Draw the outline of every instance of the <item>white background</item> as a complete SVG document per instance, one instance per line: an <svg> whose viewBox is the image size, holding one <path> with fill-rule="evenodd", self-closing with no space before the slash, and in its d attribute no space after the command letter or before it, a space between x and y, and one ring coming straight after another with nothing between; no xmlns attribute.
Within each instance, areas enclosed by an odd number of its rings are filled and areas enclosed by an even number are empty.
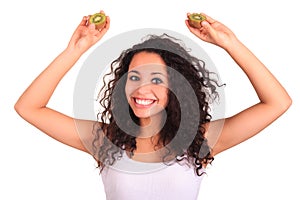
<svg viewBox="0 0 300 200"><path fill-rule="evenodd" d="M91 199L105 199L101 178L93 160L89 155L58 143L27 123L15 113L13 106L17 99L31 82L66 46L73 31L84 15L92 14L102 9L111 17L111 28L102 40L96 45L122 32L140 28L166 28L186 35L200 44L211 57L219 71L221 78L226 84L226 115L231 115L257 102L257 98L246 77L223 50L200 41L187 30L184 23L186 12L196 12L203 11L231 28L240 39L262 60L285 87L293 99L293 105L283 116L259 134L244 143L216 156L201 187L199 198L212 200L223 199L239 200L256 199L300 199L299 190L299 131L298 127L299 111L299 52L300 38L298 4L296 0L270 1L209 0L205 1L159 0L144 1L140 0L114 1L85 1L81 0L65 1L51 0L53 1L13 0L0 2L1 27L0 48L1 52L0 67L0 117L1 121L0 154L0 182L1 186L0 199ZM64 78L51 99L49 106L72 116L73 89L78 70L89 52L87 52Z"/></svg>

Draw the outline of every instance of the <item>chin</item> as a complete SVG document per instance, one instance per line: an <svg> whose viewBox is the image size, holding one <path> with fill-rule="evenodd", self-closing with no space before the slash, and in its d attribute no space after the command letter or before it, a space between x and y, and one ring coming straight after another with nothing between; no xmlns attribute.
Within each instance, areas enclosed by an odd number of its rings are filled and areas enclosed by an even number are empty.
<svg viewBox="0 0 300 200"><path fill-rule="evenodd" d="M151 114L148 112L134 112L134 113L137 118L144 119L150 118L153 114Z"/></svg>
<svg viewBox="0 0 300 200"><path fill-rule="evenodd" d="M139 118L140 119L148 119L152 117L156 117L161 116L163 112L162 113L163 109L162 111L161 109L155 112L150 112L149 110L147 111L134 111L135 116Z"/></svg>

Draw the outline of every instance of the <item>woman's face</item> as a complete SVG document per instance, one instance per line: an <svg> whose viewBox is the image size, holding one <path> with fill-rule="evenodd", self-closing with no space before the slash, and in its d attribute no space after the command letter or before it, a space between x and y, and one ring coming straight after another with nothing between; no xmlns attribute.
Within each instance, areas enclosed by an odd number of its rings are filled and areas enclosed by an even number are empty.
<svg viewBox="0 0 300 200"><path fill-rule="evenodd" d="M158 54L146 52L142 52L135 54L129 66L127 79L125 89L126 96L129 104L136 116L140 118L148 118L155 115L159 114L166 106L168 102L168 81L167 68L165 63L161 57Z"/></svg>

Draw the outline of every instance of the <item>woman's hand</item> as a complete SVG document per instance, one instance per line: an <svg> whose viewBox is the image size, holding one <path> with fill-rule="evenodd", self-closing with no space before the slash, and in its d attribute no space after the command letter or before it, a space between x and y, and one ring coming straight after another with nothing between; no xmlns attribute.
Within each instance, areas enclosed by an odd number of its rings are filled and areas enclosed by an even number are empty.
<svg viewBox="0 0 300 200"><path fill-rule="evenodd" d="M195 28L190 26L188 20L186 20L186 25L193 34L202 40L219 46L225 50L242 70L248 78L254 89L260 102L254 104L232 116L222 119L210 122L206 126L210 126L209 131L205 133L208 143L212 149L212 155L214 156L219 153L243 142L257 134L273 122L285 112L291 105L292 101L285 89L277 79L255 55L240 41L237 38L231 30L221 23L202 13L200 13L206 17L206 20L202 21L200 28ZM220 132L219 131L220 124L222 124L222 128Z"/></svg>
<svg viewBox="0 0 300 200"><path fill-rule="evenodd" d="M202 40L216 45L219 46L224 49L227 49L233 41L237 40L237 39L234 34L231 30L221 23L213 19L207 15L203 13L200 14L204 16L205 16L206 20L202 21L201 24L201 28L195 28L189 25L188 18L185 22L189 30L196 36ZM187 16L191 15L188 12Z"/></svg>
<svg viewBox="0 0 300 200"><path fill-rule="evenodd" d="M72 36L67 49L71 49L80 51L80 53L83 53L102 38L109 28L110 24L110 19L107 15L106 24L102 29L98 30L96 29L94 24L88 24L88 21L90 16L84 16L81 22L76 29ZM103 13L103 11L100 12Z"/></svg>
<svg viewBox="0 0 300 200"><path fill-rule="evenodd" d="M65 144L86 152L91 153L83 141L91 141L90 137L94 126L95 121L73 119L75 118L68 116L48 107L48 103L59 83L65 75L74 65L83 53L98 41L101 39L108 29L110 24L109 17L107 17L106 25L100 30L96 30L94 24L87 25L88 23L89 16L85 16L74 32L66 49L57 56L49 65L29 86L19 98L15 105L15 109L20 116L46 134L55 139ZM77 134L79 130L81 134Z"/></svg>

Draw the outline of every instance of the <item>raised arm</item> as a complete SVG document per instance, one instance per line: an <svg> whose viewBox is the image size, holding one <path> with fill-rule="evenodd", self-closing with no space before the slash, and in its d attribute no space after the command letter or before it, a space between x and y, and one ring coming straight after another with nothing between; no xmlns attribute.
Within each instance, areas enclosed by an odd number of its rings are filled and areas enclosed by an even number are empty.
<svg viewBox="0 0 300 200"><path fill-rule="evenodd" d="M212 148L212 154L215 155L246 140L255 135L270 124L285 112L290 106L292 101L286 91L278 81L264 65L247 47L242 44L232 32L225 26L219 22L204 14L206 16L206 20L201 23L202 27L198 29L190 26L186 20L186 24L190 31L199 38L204 41L217 45L227 51L228 53L244 72L247 76L254 88L260 101L256 104L242 111L235 115L225 119L221 133L217 138L214 132L208 132L206 136ZM218 122L216 121L207 125L214 127ZM213 128L208 130L213 130Z"/></svg>
<svg viewBox="0 0 300 200"><path fill-rule="evenodd" d="M110 24L109 17L107 17L107 22L105 27L100 30L96 30L94 24L87 25L88 16L85 16L74 32L66 49L60 54L54 60L31 84L24 92L15 104L15 109L20 116L33 125L51 137L65 144L86 152L88 151L83 144L78 134L78 130L83 132L92 133L93 126L94 122L86 120L76 120L59 112L47 107L47 104L51 97L56 87L64 76L72 67L84 52L101 39L108 29Z"/></svg>

